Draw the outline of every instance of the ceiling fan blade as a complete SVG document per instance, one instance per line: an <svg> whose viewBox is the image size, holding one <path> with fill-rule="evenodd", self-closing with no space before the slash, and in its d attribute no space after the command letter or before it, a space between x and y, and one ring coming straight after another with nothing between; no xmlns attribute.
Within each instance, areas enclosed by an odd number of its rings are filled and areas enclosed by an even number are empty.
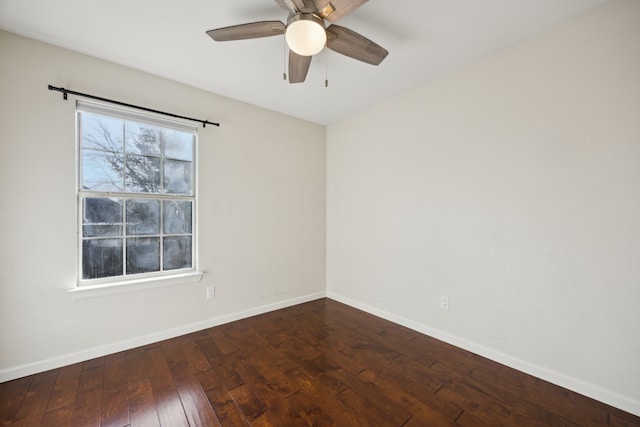
<svg viewBox="0 0 640 427"><path fill-rule="evenodd" d="M321 16L331 22L334 22L339 19L346 16L369 0L316 0L316 6Z"/></svg>
<svg viewBox="0 0 640 427"><path fill-rule="evenodd" d="M227 41L249 39L273 36L284 34L285 30L285 24L280 21L262 21L258 22L243 24L210 30L206 32L212 39L219 42L222 41Z"/></svg>
<svg viewBox="0 0 640 427"><path fill-rule="evenodd" d="M289 51L289 82L293 84L294 83L300 83L305 81L311 62L312 56L303 56L299 55L292 51Z"/></svg>
<svg viewBox="0 0 640 427"><path fill-rule="evenodd" d="M374 65L378 65L388 56L388 51L365 37L347 28L335 25L331 25L326 29L327 35L327 47L332 50L339 53L357 60L365 62Z"/></svg>
<svg viewBox="0 0 640 427"><path fill-rule="evenodd" d="M275 0L275 1L281 8L285 10L289 10L288 6L287 5L284 0Z"/></svg>
<svg viewBox="0 0 640 427"><path fill-rule="evenodd" d="M285 10L289 11L291 13L289 14L294 14L298 13L299 10L297 5L297 1L291 0L275 0L278 5Z"/></svg>

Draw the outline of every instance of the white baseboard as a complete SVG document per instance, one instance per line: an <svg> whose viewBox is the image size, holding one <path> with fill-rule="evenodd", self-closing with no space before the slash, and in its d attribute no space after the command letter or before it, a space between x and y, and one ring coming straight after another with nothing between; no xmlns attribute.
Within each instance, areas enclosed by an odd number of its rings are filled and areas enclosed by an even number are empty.
<svg viewBox="0 0 640 427"><path fill-rule="evenodd" d="M51 358L40 361L0 370L0 382L8 381L30 375L107 355L183 335L250 317L326 297L325 292L319 292L270 304L259 306L244 310L165 330L142 336Z"/></svg>
<svg viewBox="0 0 640 427"><path fill-rule="evenodd" d="M512 368L589 397L640 417L640 402L631 398L539 366L513 357L490 348L414 321L407 319L403 317L351 299L327 290L326 297L403 326L479 355Z"/></svg>

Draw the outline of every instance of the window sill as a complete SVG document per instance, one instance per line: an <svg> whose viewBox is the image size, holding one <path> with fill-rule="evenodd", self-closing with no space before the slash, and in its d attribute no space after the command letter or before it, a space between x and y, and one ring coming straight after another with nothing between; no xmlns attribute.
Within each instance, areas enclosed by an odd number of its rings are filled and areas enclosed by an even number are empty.
<svg viewBox="0 0 640 427"><path fill-rule="evenodd" d="M114 294L144 290L152 288L187 284L201 282L204 272L189 272L186 273L162 277L152 277L119 282L101 284L90 286L76 286L75 288L68 290L69 295L75 299L81 299Z"/></svg>

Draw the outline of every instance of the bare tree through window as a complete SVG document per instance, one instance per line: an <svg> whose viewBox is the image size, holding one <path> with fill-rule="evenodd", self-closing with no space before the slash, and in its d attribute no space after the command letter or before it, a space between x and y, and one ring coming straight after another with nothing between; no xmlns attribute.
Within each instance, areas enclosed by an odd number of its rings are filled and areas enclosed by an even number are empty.
<svg viewBox="0 0 640 427"><path fill-rule="evenodd" d="M195 133L110 115L106 115L80 110L79 115L80 130L79 134L82 232L82 280L168 271L193 267L193 226Z"/></svg>

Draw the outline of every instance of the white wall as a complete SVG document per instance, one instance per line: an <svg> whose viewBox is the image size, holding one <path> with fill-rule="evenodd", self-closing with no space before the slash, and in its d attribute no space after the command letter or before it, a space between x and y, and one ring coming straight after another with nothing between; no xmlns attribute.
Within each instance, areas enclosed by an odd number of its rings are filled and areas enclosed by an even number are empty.
<svg viewBox="0 0 640 427"><path fill-rule="evenodd" d="M325 295L325 128L211 94L133 70L0 31L0 193L3 199L0 214L0 381L170 336L285 305ZM200 283L77 300L70 297L67 290L76 285L76 227L74 97L64 102L60 93L47 90L48 84L181 114L222 122L220 128L209 126L199 131L199 185L200 269L208 271ZM216 300L205 300L205 286L216 286Z"/></svg>
<svg viewBox="0 0 640 427"><path fill-rule="evenodd" d="M330 126L326 136L324 128L92 58L0 31L0 261L0 381L323 295L325 291L325 235L327 239L326 288L329 295L640 414L640 187L640 1L618 0L609 6ZM50 84L223 123L200 131L200 265L207 273L201 283L76 300L67 295L76 278L76 243L74 102L46 89ZM327 229L325 234L325 137L327 147ZM439 295L449 295L451 308L447 312L439 308ZM206 301L203 288L215 285L216 300Z"/></svg>
<svg viewBox="0 0 640 427"><path fill-rule="evenodd" d="M640 412L640 0L618 0L608 6L329 126L327 136L327 289L328 295L436 336L634 412ZM441 294L450 297L450 310L439 308Z"/></svg>

